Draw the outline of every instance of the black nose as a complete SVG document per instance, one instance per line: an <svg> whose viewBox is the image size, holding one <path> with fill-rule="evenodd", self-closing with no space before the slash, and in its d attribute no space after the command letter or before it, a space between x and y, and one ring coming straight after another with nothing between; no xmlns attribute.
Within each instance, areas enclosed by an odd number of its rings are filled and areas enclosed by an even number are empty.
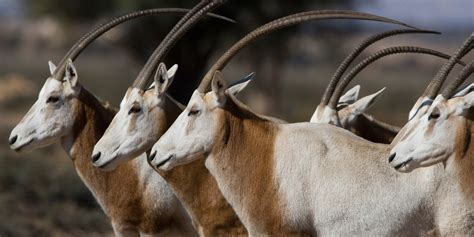
<svg viewBox="0 0 474 237"><path fill-rule="evenodd" d="M12 145L17 141L18 136L16 134L15 136L10 138L9 140L9 144Z"/></svg>
<svg viewBox="0 0 474 237"><path fill-rule="evenodd" d="M99 153L94 154L91 158L93 162L94 162L98 161L101 155L101 152L97 152Z"/></svg>
<svg viewBox="0 0 474 237"><path fill-rule="evenodd" d="M156 151L155 151L151 154L150 155L148 158L148 159L150 162L153 161L156 156Z"/></svg>
<svg viewBox="0 0 474 237"><path fill-rule="evenodd" d="M389 158L389 162L392 162L396 155L396 153L392 153Z"/></svg>

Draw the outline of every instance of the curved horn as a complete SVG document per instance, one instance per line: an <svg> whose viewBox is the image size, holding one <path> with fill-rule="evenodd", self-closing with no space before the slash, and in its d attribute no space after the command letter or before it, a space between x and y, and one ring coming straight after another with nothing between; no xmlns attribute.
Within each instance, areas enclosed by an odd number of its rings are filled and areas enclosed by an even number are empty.
<svg viewBox="0 0 474 237"><path fill-rule="evenodd" d="M344 90L354 77L365 68L372 63L386 56L395 54L408 53L413 53L426 54L435 56L446 59L450 59L449 55L439 52L435 50L418 47L410 46L398 46L386 48L375 53L368 57L358 64L340 81L331 98L328 105L331 109L336 109L337 103ZM458 60L458 64L464 65L466 64Z"/></svg>
<svg viewBox="0 0 474 237"><path fill-rule="evenodd" d="M198 91L203 92L208 88L213 76L214 72L218 70L222 70L229 61L233 57L244 47L260 37L280 29L300 23L312 20L337 19L348 19L367 20L384 22L396 24L416 29L416 28L395 20L375 15L351 11L335 10L322 10L320 11L310 11L291 15L274 20L256 29L248 34L236 43L222 55L206 74L198 87Z"/></svg>
<svg viewBox="0 0 474 237"><path fill-rule="evenodd" d="M342 62L339 66L336 71L333 75L322 97L321 104L326 106L329 102L330 98L342 76L346 71L351 63L355 60L356 57L360 55L362 51L368 47L376 42L385 38L401 34L416 33L438 34L442 34L441 33L434 31L421 30L409 29L398 29L396 30L388 31L377 34L370 37L365 40L354 49Z"/></svg>
<svg viewBox="0 0 474 237"><path fill-rule="evenodd" d="M457 88L464 83L465 80L473 73L474 73L474 60L473 60L463 68L456 78L446 87L442 93L443 97L446 98L451 98L453 95L456 89Z"/></svg>
<svg viewBox="0 0 474 237"><path fill-rule="evenodd" d="M145 65L140 72L133 84L133 87L141 89L144 89L151 79L153 71L157 66L158 64L166 54L169 49L194 25L208 12L211 11L220 5L226 2L226 0L203 0L197 5L177 23L155 50L148 60Z"/></svg>
<svg viewBox="0 0 474 237"><path fill-rule="evenodd" d="M453 54L449 61L446 62L438 72L429 84L425 90L422 96L429 97L427 98L433 99L439 91L442 85L448 76L448 75L454 66L456 60L459 60L472 49L474 38L474 33L471 33L470 37L464 41L463 45Z"/></svg>
<svg viewBox="0 0 474 237"><path fill-rule="evenodd" d="M87 33L75 43L61 60L59 63L57 68L54 73L53 78L61 81L64 76L64 72L67 59L75 60L80 53L90 44L96 39L112 28L120 24L133 19L146 16L164 14L169 14L182 15L188 12L188 9L174 8L158 8L156 9L150 9L133 12L126 14L121 16L115 17L105 22L98 25L91 30ZM208 14L210 16L233 22L233 20L214 14Z"/></svg>

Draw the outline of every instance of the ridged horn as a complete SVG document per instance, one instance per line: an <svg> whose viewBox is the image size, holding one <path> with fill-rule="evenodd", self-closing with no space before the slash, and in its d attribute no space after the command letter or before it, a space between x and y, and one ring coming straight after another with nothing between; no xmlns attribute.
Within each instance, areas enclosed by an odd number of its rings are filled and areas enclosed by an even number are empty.
<svg viewBox="0 0 474 237"><path fill-rule="evenodd" d="M153 72L156 68L158 64L163 58L172 46L194 25L208 12L212 10L226 2L226 0L203 0L199 3L175 25L165 38L158 46L148 60L133 83L133 87L138 88L143 90L151 80Z"/></svg>
<svg viewBox="0 0 474 237"><path fill-rule="evenodd" d="M434 50L420 47L408 46L394 46L396 47L391 47L380 50L366 58L358 64L352 68L350 72L339 82L329 102L328 106L333 109L337 109L337 103L342 94L344 90L354 77L370 64L386 56L391 55L405 53L409 53L426 54L446 59L450 59L450 56L444 53ZM466 64L458 60L455 61L462 65Z"/></svg>
<svg viewBox="0 0 474 237"><path fill-rule="evenodd" d="M425 90L422 96L432 99L436 96L451 70L453 69L456 60L459 60L472 49L474 38L474 33L470 33L472 34L465 40L463 44L441 68L429 84Z"/></svg>
<svg viewBox="0 0 474 237"><path fill-rule="evenodd" d="M462 69L454 80L443 90L442 94L444 98L451 98L454 94L455 90L464 83L467 78L473 73L474 73L474 60L473 60Z"/></svg>
<svg viewBox="0 0 474 237"><path fill-rule="evenodd" d="M435 31L422 30L408 29L396 29L398 30L393 30L380 33L372 36L368 38L358 45L341 63L333 75L322 97L321 104L326 106L329 102L330 98L342 76L347 70L350 65L355 59L358 56L368 47L376 42L389 37L402 34L418 33L433 34L442 34Z"/></svg>
<svg viewBox="0 0 474 237"><path fill-rule="evenodd" d="M415 29L416 28L395 20L375 15L352 11L338 10L321 10L319 11L310 11L291 15L274 20L256 29L248 34L236 43L220 57L203 78L197 90L201 92L205 92L209 86L215 71L222 70L229 61L233 57L244 47L260 37L280 29L300 23L312 20L341 19L348 19L367 20L391 23L400 25Z"/></svg>
<svg viewBox="0 0 474 237"><path fill-rule="evenodd" d="M53 76L54 79L61 80L64 76L66 63L69 58L74 61L84 49L96 39L105 33L112 28L122 23L141 17L153 15L168 14L179 15L183 15L187 13L190 9L174 8L158 8L154 9L150 9L133 12L123 15L112 18L96 26L82 37L75 43L61 60L58 65ZM233 22L231 19L214 14L209 14L209 16Z"/></svg>

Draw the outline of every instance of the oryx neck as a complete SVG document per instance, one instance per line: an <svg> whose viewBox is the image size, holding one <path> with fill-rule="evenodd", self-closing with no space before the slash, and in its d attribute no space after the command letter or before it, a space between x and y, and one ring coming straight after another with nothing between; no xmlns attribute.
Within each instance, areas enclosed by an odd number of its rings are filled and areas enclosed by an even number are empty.
<svg viewBox="0 0 474 237"><path fill-rule="evenodd" d="M400 128L395 126L384 123L373 118L372 116L364 114L360 114L362 115L357 116L356 121L353 122L349 128L353 133L368 140L373 142L378 143L390 144L400 130Z"/></svg>
<svg viewBox="0 0 474 237"><path fill-rule="evenodd" d="M159 172L173 190L176 195L192 217L194 224L202 236L245 235L246 231L230 204L227 202L219 189L215 180L204 165L204 159L199 160L177 167L167 172Z"/></svg>
<svg viewBox="0 0 474 237"><path fill-rule="evenodd" d="M279 195L274 173L274 144L276 135L278 131L278 124L265 119L229 100L224 108L220 109L221 131L214 139L215 143L210 155L206 158L206 166L216 180L223 195L232 206L241 220L247 227L258 223L259 227L253 225L251 229L265 229L265 233L272 233L277 235L293 233L284 227L286 223L278 223L282 214L282 202ZM262 200L265 200L265 205L262 205Z"/></svg>
<svg viewBox="0 0 474 237"><path fill-rule="evenodd" d="M61 139L63 147L70 157L74 160L77 155L86 152L92 152L93 147L103 134L110 123L117 110L108 104L101 101L86 89L82 86L81 90L74 104L76 108L75 111L77 111L72 132ZM76 147L81 150L75 150ZM85 147L86 143L88 147Z"/></svg>
<svg viewBox="0 0 474 237"><path fill-rule="evenodd" d="M71 135L62 138L62 145L73 161L75 168L79 175L86 185L91 191L108 216L113 219L123 217L125 213L133 211L132 209L138 209L142 208L142 201L138 187L138 177L136 169L132 163L130 162L121 166L112 172L105 172L93 167L90 157L94 146L103 134L110 123L115 113L115 110L102 103L83 87L79 96L74 105L78 107L75 111L79 111L75 117L74 127ZM117 193L127 193L127 195L117 195ZM120 208L127 206L126 210Z"/></svg>
<svg viewBox="0 0 474 237"><path fill-rule="evenodd" d="M470 200L474 200L474 176L473 172L474 168L474 123L472 119L474 114L472 108L466 118L465 120L463 117L462 121L458 121L459 123L463 123L462 126L457 126L456 134L455 149L453 157L447 159L455 159L452 161L447 160L448 165L452 165L453 171L448 169L452 167L447 167L446 172L454 172L458 177L456 178L459 182L462 193Z"/></svg>

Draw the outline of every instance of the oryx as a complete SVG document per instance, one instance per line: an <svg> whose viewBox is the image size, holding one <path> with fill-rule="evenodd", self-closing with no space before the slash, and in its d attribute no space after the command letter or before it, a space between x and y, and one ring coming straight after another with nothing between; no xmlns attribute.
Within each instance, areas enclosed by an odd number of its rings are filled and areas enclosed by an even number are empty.
<svg viewBox="0 0 474 237"><path fill-rule="evenodd" d="M38 99L21 121L12 131L9 141L11 148L17 151L28 151L42 146L46 146L59 141L73 162L80 177L93 194L107 215L111 220L116 236L125 236L141 234L171 233L189 236L195 234L192 224L188 215L165 181L150 168L144 157L128 163L113 172L107 173L101 171L92 166L90 159L93 146L103 133L117 111L107 104L102 102L79 83L76 69L70 59L74 60L84 49L98 37L113 27L119 24L135 18L149 15L187 13L187 9L152 9L135 12L114 18L95 27L78 41L74 45L63 58L57 68L53 63L49 63L51 75L46 81L39 94ZM174 71L170 71L170 78L174 75Z"/></svg>
<svg viewBox="0 0 474 237"><path fill-rule="evenodd" d="M123 162L134 158L134 154L140 154L149 149L167 129L178 115L176 110L167 109L166 100L166 91L173 80L166 75L166 68L164 64L160 64L154 80L154 84L150 89L146 87L151 81L149 76L138 76L133 86L128 90L121 103L120 110L102 138L96 145L92 156L95 166L107 169L113 169ZM215 181L205 168L202 162L183 166L171 172L159 172L169 183L178 196L188 208L202 234L213 233L217 228L229 227L236 228L240 222L236 222L237 216L230 215L233 211L220 192ZM384 21L401 24L392 20L376 16L348 11L315 11L302 13L284 24L290 25L313 19L337 18L364 19ZM231 89L234 95L244 88L244 83L237 85ZM149 75L154 67L144 67L140 75ZM149 65L158 64L160 57L150 58ZM165 45L161 48L165 51Z"/></svg>
<svg viewBox="0 0 474 237"><path fill-rule="evenodd" d="M439 167L428 168L416 173L400 174L389 167L383 159L389 153L391 146L369 142L333 125L304 123L290 124L277 123L252 111L236 99L226 85L219 70L227 61L224 55L206 75L185 109L152 149L150 159L153 166L164 171L193 162L204 157L206 166L217 182L222 193L233 207L251 235L302 235L420 235L430 233L434 230L440 233L462 233L474 223L465 223L463 229L442 225L435 216L453 212L438 196L445 191L437 189L443 180L426 178L440 171ZM231 49L236 51L246 42L251 41L267 30L263 27L256 30L240 41ZM393 47L377 53L369 61L382 56L406 47ZM330 100L338 102L343 83L338 85ZM206 91L211 83L212 91ZM355 70L362 70L362 65Z"/></svg>

